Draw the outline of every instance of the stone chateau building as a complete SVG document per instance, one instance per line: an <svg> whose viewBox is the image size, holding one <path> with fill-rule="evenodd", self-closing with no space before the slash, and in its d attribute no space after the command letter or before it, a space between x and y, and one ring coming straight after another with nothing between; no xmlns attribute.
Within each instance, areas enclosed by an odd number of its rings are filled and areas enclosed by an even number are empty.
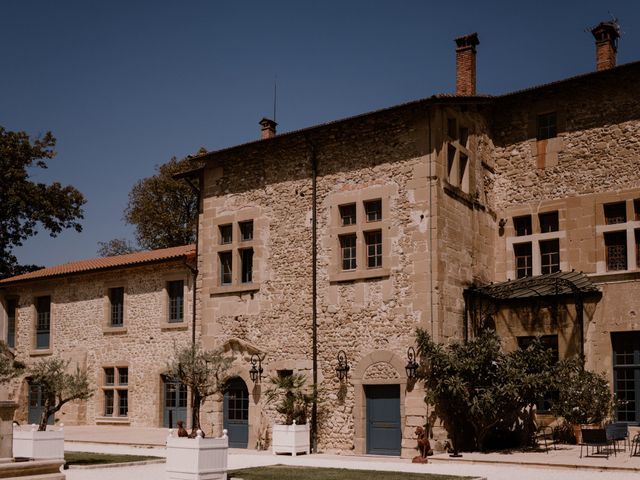
<svg viewBox="0 0 640 480"><path fill-rule="evenodd" d="M415 344L415 329L420 326L441 342L469 338L485 325L496 327L507 349L516 349L538 334L562 357L584 352L588 369L605 372L618 396L629 401L618 412L619 421L640 422L640 291L640 61L616 67L617 25L603 22L592 30L596 43L596 71L496 97L476 93L476 34L456 38L456 95L444 94L290 133L276 134L276 122L263 118L261 140L197 156L204 165L183 175L199 178L201 207L196 259L194 331L188 321L183 331L163 330L160 300L148 314L157 331L144 337L111 335L94 328L96 345L121 344L161 350L165 341L192 334L208 348L223 346L234 359L234 370L225 399L204 409L215 434L228 427L233 445L254 448L268 437L268 426L276 417L263 398L268 376L301 372L318 385L320 403L312 418L312 435L320 451L414 456L414 430L431 416L421 386L407 378L408 349ZM41 295L19 290L17 278L3 281L5 311L11 311L9 298L19 298L21 326L33 324ZM147 396L161 402L162 364L129 358L129 375L151 369ZM139 416L132 398L130 424L162 426L164 409L158 404ZM107 354L90 364L99 376L119 364ZM87 405L82 421L97 422L101 395ZM191 268L185 268L185 311L190 309ZM23 327L21 342L37 342L33 327ZM167 287L162 278L152 277L157 299ZM346 375L338 376L339 356L349 367ZM251 379L253 366L263 368L261 378ZM82 292L78 283L66 288L69 295ZM66 345L78 344L76 337L65 338ZM435 438L445 438L436 425ZM130 396L139 394L131 383Z"/></svg>

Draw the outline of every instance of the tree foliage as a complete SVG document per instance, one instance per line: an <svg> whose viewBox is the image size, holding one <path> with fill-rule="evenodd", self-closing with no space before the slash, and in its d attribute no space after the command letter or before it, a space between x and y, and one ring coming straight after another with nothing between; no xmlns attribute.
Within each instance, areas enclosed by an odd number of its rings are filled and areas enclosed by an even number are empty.
<svg viewBox="0 0 640 480"><path fill-rule="evenodd" d="M192 436L196 435L197 430L201 429L200 412L202 404L210 396L224 392L225 382L233 359L224 355L224 351L218 350L209 351L203 350L198 343L182 348L176 348L174 358L167 364L167 373L169 377L187 386L191 392Z"/></svg>
<svg viewBox="0 0 640 480"><path fill-rule="evenodd" d="M87 400L93 395L86 370L76 367L75 372L71 373L67 372L70 362L56 357L50 357L39 361L29 368L28 375L32 383L40 386L42 390L42 414L39 426L40 431L46 430L48 418L61 409L63 405L74 400Z"/></svg>
<svg viewBox="0 0 640 480"><path fill-rule="evenodd" d="M128 240L124 238L117 238L104 242L98 242L98 255L102 257L107 257L127 254L135 252L139 250L133 243Z"/></svg>
<svg viewBox="0 0 640 480"><path fill-rule="evenodd" d="M305 424L307 421L308 410L313 400L313 395L307 392L306 385L306 378L303 374L297 373L281 376L279 375L270 377L269 382L272 386L264 393L268 403L275 403L275 409L284 419L286 425L291 425L295 419L297 424Z"/></svg>
<svg viewBox="0 0 640 480"><path fill-rule="evenodd" d="M124 218L127 223L135 226L135 234L138 244L144 249L154 249L165 248L189 244L195 242L196 224L198 212L198 201L196 193L184 180L173 178L176 174L194 167L193 163L187 158L178 161L175 157L168 162L158 167L157 174L139 181L135 184L129 194L128 204L124 212Z"/></svg>
<svg viewBox="0 0 640 480"><path fill-rule="evenodd" d="M49 185L35 182L30 179L29 168L47 168L46 161L55 157L54 148L56 141L50 131L32 142L26 132L12 132L0 127L0 206L0 278L18 274L36 267L32 266L21 267L12 252L13 248L22 245L25 240L38 233L38 226L42 227L55 237L65 229L72 228L79 232L83 229L78 220L83 218L82 206L85 202L83 195L72 186L62 186L58 181Z"/></svg>
<svg viewBox="0 0 640 480"><path fill-rule="evenodd" d="M22 362L16 361L14 355L7 344L4 341L0 340L0 385L5 383L19 376L25 368L25 366Z"/></svg>
<svg viewBox="0 0 640 480"><path fill-rule="evenodd" d="M417 335L418 350L422 365L417 377L425 382L426 402L434 406L437 415L442 419L454 442L456 448L485 449L490 435L499 432L511 432L518 430L524 442L532 441L533 428L531 415L532 407L555 388L554 378L555 368L553 356L550 350L546 350L540 342L534 342L527 349L506 353L502 352L499 339L494 331L486 331L476 338L466 343L452 343L446 346L434 342L426 331L418 330Z"/></svg>

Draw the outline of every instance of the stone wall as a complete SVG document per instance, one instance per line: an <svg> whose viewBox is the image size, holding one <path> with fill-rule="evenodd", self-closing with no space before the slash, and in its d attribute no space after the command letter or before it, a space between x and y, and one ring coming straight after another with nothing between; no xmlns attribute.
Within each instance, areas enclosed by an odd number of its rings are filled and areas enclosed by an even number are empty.
<svg viewBox="0 0 640 480"><path fill-rule="evenodd" d="M77 366L87 369L94 394L88 401L68 403L56 416L56 420L69 425L82 424L117 423L148 427L162 426L161 411L162 406L161 375L174 346L191 342L192 281L190 273L183 262L172 261L159 264L92 273L73 275L4 288L4 296L20 297L16 325L16 357L29 365L55 355L71 361L70 368ZM129 413L127 418L103 417L103 396L101 388L104 382L104 366L128 366ZM35 314L34 298L42 295L51 295L51 348L43 351L34 349ZM166 320L167 310L166 281L183 278L185 285L184 322L168 324ZM107 288L125 287L125 318L123 328L108 328L107 323ZM28 383L23 382L15 396L20 405L15 419L22 423L27 420Z"/></svg>

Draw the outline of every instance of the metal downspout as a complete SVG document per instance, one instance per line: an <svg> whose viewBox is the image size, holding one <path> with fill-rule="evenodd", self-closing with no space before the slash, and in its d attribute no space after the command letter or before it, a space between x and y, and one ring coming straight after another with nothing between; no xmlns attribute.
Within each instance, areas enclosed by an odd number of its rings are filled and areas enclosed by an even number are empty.
<svg viewBox="0 0 640 480"><path fill-rule="evenodd" d="M318 389L317 385L318 379L318 375L317 371L318 367L317 328L317 187L316 183L317 171L317 164L315 148L311 144L312 193L312 362L313 384L313 399L311 417L311 445L313 453L317 453L317 401Z"/></svg>

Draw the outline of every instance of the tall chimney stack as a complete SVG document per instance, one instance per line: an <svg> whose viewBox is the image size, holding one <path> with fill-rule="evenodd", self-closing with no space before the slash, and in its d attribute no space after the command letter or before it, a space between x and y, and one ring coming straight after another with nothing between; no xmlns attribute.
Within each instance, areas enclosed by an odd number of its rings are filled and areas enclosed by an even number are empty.
<svg viewBox="0 0 640 480"><path fill-rule="evenodd" d="M275 137L276 133L276 129L277 123L274 121L265 117L260 120L259 124L261 125L261 139L266 139Z"/></svg>
<svg viewBox="0 0 640 480"><path fill-rule="evenodd" d="M618 39L620 35L619 32L619 26L615 20L610 22L602 22L590 30L596 41L596 70L600 71L612 68L616 66L616 59Z"/></svg>
<svg viewBox="0 0 640 480"><path fill-rule="evenodd" d="M455 39L456 45L456 95L467 96L472 96L476 95L476 46L479 42L477 33L472 33Z"/></svg>

